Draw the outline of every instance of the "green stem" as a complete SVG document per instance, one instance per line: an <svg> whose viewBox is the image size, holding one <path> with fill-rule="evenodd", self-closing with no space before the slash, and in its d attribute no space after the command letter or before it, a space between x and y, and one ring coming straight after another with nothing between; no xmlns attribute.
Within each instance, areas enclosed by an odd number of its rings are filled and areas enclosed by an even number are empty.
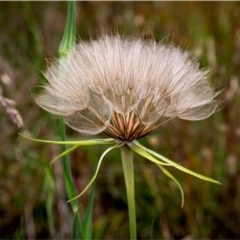
<svg viewBox="0 0 240 240"><path fill-rule="evenodd" d="M68 54L71 50L74 45L75 45L75 35L76 35L75 31L76 25L75 21L76 15L76 5L75 1L69 1L68 4L68 8L66 24L62 40L59 49L60 60L63 60ZM76 195L75 187L73 183L72 175L68 155L64 155L63 157L62 155L62 164L64 176L64 182L65 182L68 199L73 199ZM78 202L79 201L75 200L71 202L71 206L73 211L76 227L77 225L78 232L81 236L81 227L80 218L78 210ZM66 141L65 126L62 118L60 118L59 123L59 129L62 141ZM66 145L62 145L62 150L63 152L67 150ZM75 235L74 233L73 236Z"/></svg>
<svg viewBox="0 0 240 240"><path fill-rule="evenodd" d="M72 198L75 197L76 193L72 178L71 169L69 160L68 155L66 155L62 157L62 163L64 176L64 180L66 185L66 190L68 198ZM66 139L65 128L64 123L62 118L60 118L59 121L59 129L61 137L61 138L64 142ZM76 200L75 204L74 201L72 204L73 212L76 212L78 208L78 204ZM66 151L67 150L66 145L61 145L62 151Z"/></svg>
<svg viewBox="0 0 240 240"><path fill-rule="evenodd" d="M137 238L136 233L136 219L135 200L134 180L133 157L133 152L129 147L125 145L126 146L121 147L121 151L123 168L125 181L126 187L128 204L129 218L130 232L130 236L131 240L135 240Z"/></svg>
<svg viewBox="0 0 240 240"><path fill-rule="evenodd" d="M61 161L62 161L62 165L64 176L64 180L66 188L68 199L71 199L75 197L76 196L75 185L74 187L72 176L70 164L68 155L63 155ZM71 202L71 205L75 220L75 225L76 225L78 230L78 234L82 235L81 234L81 224L80 220L79 211L78 201L76 200L75 200ZM61 137L61 138L64 142L66 140L65 127L62 117L59 120L59 129ZM66 151L66 145L62 145L62 151Z"/></svg>

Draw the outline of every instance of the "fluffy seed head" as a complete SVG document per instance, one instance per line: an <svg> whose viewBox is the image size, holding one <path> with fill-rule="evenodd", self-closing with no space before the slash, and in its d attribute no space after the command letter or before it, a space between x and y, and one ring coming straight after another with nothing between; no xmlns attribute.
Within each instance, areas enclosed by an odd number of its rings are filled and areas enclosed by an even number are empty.
<svg viewBox="0 0 240 240"><path fill-rule="evenodd" d="M48 69L45 75L49 83L44 86L44 91L35 98L36 103L53 114L64 117L65 123L82 134L89 135L95 135L102 132L111 137L123 141L130 141L145 136L159 124L161 117L177 117L188 120L199 120L208 117L215 111L217 103L214 99L217 94L207 81L206 72L199 69L198 63L190 58L189 53L182 51L178 48L153 41L137 39L124 39L119 36L105 36L97 40L79 43L66 58L55 63Z"/></svg>

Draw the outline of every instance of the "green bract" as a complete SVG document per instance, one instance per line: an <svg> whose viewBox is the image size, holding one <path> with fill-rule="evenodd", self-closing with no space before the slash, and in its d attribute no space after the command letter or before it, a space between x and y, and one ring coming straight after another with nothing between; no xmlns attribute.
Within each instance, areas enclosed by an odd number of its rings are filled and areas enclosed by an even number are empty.
<svg viewBox="0 0 240 240"><path fill-rule="evenodd" d="M80 141L61 141L43 140L31 138L21 134L20 135L28 139L39 142L43 143L54 144L63 145L61 144L70 145L74 145L53 159L50 164L52 164L58 159L63 156L68 154L77 148L81 146L105 145L115 145L110 147L106 150L104 152L100 158L97 166L96 171L91 180L84 190L79 194L75 197L69 200L70 201L74 200L82 195L91 185L96 178L102 162L106 154L112 150L116 148L120 148L127 145L131 149L136 153L154 163L158 166L163 173L174 181L177 185L181 193L182 201L182 207L184 203L184 194L181 186L174 176L163 166L170 167L174 167L184 172L201 179L210 182L217 184L221 184L220 182L211 178L207 177L195 172L190 170L155 152L145 147L135 140L135 141L128 143L121 142L111 138L105 139L96 139Z"/></svg>

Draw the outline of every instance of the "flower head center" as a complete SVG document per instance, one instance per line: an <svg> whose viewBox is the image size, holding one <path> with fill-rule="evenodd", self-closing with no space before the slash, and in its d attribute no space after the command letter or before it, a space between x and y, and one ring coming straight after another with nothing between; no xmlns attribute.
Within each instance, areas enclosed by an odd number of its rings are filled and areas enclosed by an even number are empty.
<svg viewBox="0 0 240 240"><path fill-rule="evenodd" d="M105 130L104 133L109 136L115 139L117 139L121 141L126 141L130 142L136 139L146 136L150 131L149 126L145 125L141 122L139 117L135 111L131 111L131 112L125 115L118 113L114 112L112 113L110 123Z"/></svg>

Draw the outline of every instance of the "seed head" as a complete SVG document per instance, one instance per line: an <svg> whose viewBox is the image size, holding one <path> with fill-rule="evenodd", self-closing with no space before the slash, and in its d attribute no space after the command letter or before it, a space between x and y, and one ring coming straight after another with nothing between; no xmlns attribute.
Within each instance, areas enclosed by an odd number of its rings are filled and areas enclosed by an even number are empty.
<svg viewBox="0 0 240 240"><path fill-rule="evenodd" d="M147 40L124 38L117 36L105 36L97 40L88 42L79 42L65 60L58 61L49 68L45 75L49 83L44 86L44 91L35 98L36 103L46 110L56 115L63 116L66 124L82 134L89 135L95 135L102 132L111 137L123 141L131 141L145 136L158 126L162 117L177 117L188 120L199 120L209 117L215 110L218 102L213 98L217 95L207 80L207 72L199 69L199 64L191 58L188 52L184 52L178 48Z"/></svg>

